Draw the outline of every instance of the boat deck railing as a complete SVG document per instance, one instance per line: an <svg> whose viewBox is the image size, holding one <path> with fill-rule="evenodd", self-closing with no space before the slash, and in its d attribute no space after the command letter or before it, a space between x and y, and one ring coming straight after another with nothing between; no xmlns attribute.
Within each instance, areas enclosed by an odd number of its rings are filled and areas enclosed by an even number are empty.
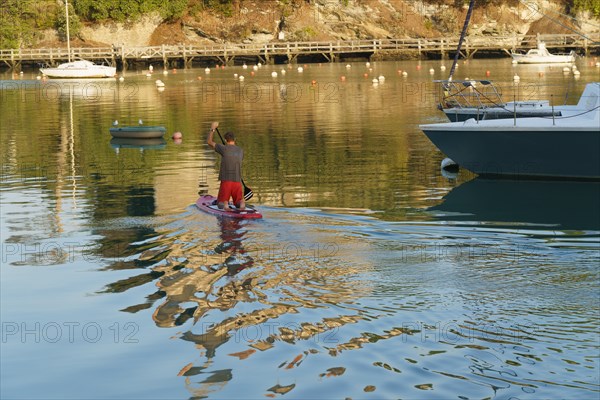
<svg viewBox="0 0 600 400"><path fill-rule="evenodd" d="M503 107L505 104L498 89L494 86L492 82L488 80L436 80L435 83L439 83L441 88L441 93L440 108L475 108L482 109L490 107Z"/></svg>

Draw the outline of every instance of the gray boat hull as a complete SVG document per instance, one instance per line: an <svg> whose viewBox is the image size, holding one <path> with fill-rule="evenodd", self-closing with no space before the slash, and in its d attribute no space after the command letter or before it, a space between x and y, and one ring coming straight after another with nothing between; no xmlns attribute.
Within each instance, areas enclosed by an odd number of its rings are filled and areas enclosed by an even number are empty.
<svg viewBox="0 0 600 400"><path fill-rule="evenodd" d="M481 176L528 177L578 179L600 180L600 128L558 129L547 129L519 128L501 130L497 129L455 129L451 130L435 129L435 125L425 125L420 127L430 140L445 154L461 166Z"/></svg>
<svg viewBox="0 0 600 400"><path fill-rule="evenodd" d="M115 138L145 139L156 138L162 138L166 132L166 128L162 126L124 126L122 127L113 127L109 129L111 135Z"/></svg>

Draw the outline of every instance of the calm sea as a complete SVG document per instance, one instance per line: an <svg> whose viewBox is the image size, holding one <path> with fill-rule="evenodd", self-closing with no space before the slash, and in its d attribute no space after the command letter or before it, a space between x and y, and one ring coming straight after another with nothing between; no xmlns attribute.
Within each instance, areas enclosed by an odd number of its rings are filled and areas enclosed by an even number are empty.
<svg viewBox="0 0 600 400"><path fill-rule="evenodd" d="M0 76L1 354L1 399L252 399L269 398L306 399L532 399L551 398L596 399L600 396L600 239L600 183L485 180L463 170L454 175L441 174L442 155L418 128L418 124L445 121L436 107L438 90L432 80L447 78L450 60L303 65L303 72L286 66L236 67L167 71L127 71L123 80L37 81L35 71ZM586 83L600 79L595 59L578 59L580 78L562 72L562 67L512 65L509 59L461 61L454 79L492 79L508 99L549 99L555 104L575 104ZM200 193L217 193L218 158L204 142L212 120L219 120L221 132L232 130L245 151L244 180L256 192L252 201L265 215L263 220L235 222L200 212L193 204ZM165 140L145 144L112 140L108 130L116 119L120 125L137 125L140 118L144 124L166 126ZM180 144L169 138L177 130L184 135ZM157 78L166 83L163 92L156 89ZM521 77L519 86L512 85L515 73Z"/></svg>

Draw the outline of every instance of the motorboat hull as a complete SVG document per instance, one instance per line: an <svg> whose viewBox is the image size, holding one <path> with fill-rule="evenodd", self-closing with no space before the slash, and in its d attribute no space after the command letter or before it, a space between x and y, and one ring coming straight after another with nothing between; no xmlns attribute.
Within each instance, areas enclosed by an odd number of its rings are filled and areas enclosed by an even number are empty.
<svg viewBox="0 0 600 400"><path fill-rule="evenodd" d="M529 56L526 54L512 54L512 57L515 62L521 64L544 64L548 63L559 64L571 64L575 62L575 54L563 55L557 55L535 56Z"/></svg>
<svg viewBox="0 0 600 400"><path fill-rule="evenodd" d="M488 128L467 126L464 130L454 126L453 129L439 127L446 124L421 125L422 130L436 147L462 167L481 176L504 176L509 177L524 176L529 177L600 180L600 128L581 127L570 129L556 127L552 129L548 127L524 127Z"/></svg>

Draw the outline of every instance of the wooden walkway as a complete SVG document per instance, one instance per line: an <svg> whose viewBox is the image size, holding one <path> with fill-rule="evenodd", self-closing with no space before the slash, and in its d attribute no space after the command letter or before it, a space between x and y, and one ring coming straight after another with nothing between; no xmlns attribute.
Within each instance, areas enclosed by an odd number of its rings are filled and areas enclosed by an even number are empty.
<svg viewBox="0 0 600 400"><path fill-rule="evenodd" d="M318 56L330 62L359 57L366 58L377 56L411 54L419 57L437 53L444 58L455 52L459 38L422 38L420 39L387 39L322 42L274 42L262 44L229 44L205 46L173 46L169 45L142 47L71 48L71 59L86 59L115 66L120 65L124 70L133 62L157 63L162 62L166 69L172 65L179 64L186 68L191 67L194 61L215 62L231 65L235 63L236 58L252 59L264 63L287 62L294 63L302 56ZM589 35L591 40L573 34L553 35L490 37L467 37L463 43L461 54L464 58L470 58L479 51L503 51L508 54L517 49L535 48L540 41L546 43L546 47L564 50L574 49L586 53L600 49L600 34ZM38 64L55 65L68 59L67 48L54 48L52 49L22 49L0 50L0 62L11 68L20 69L23 64Z"/></svg>

